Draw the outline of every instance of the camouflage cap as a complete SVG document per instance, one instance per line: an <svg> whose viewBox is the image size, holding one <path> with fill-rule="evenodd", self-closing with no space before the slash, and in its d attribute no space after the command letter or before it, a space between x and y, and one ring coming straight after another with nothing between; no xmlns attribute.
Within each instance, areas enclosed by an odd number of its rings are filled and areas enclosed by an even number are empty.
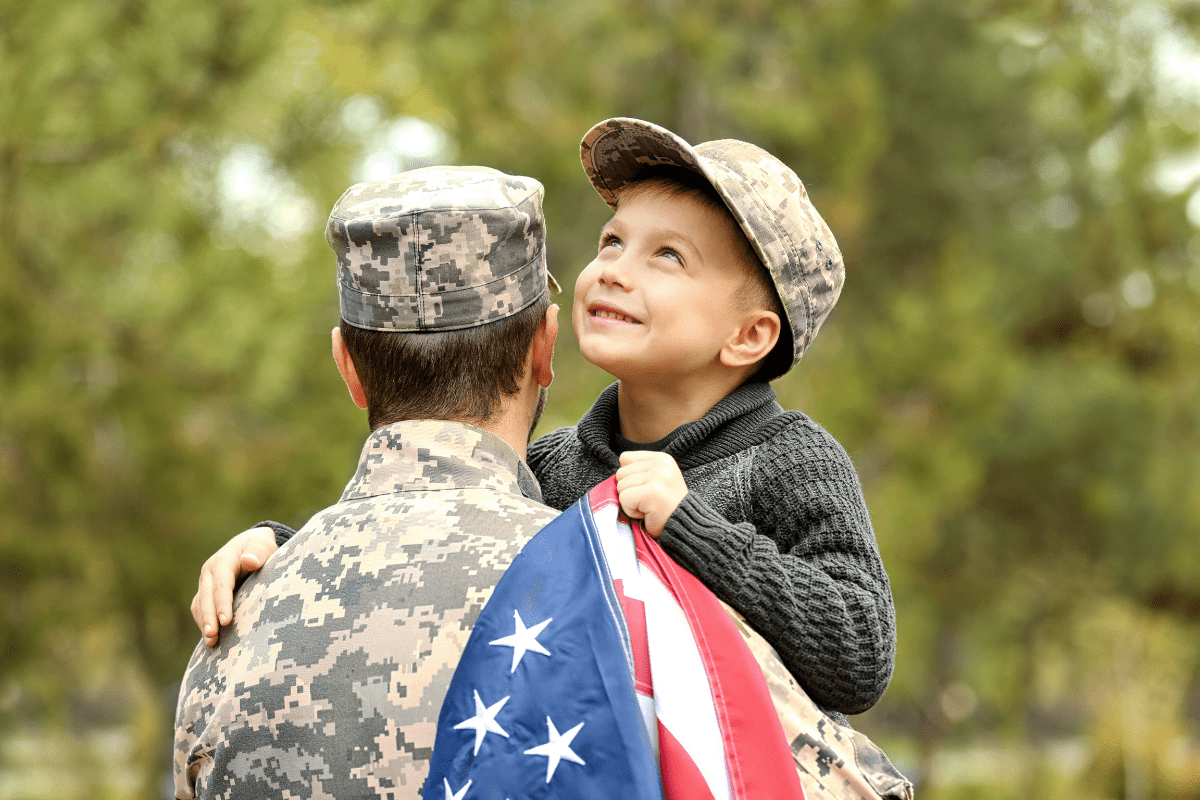
<svg viewBox="0 0 1200 800"><path fill-rule="evenodd" d="M803 183L787 165L763 149L743 141L729 139L706 142L693 147L677 135L653 123L631 118L613 118L597 124L581 140L581 159L589 179L606 203L615 210L621 193L645 169L657 166L676 166L700 173L714 186L767 269L780 298L792 336L792 367L798 362L836 302L844 281L844 264L834 236L809 199Z"/></svg>
<svg viewBox="0 0 1200 800"><path fill-rule="evenodd" d="M405 332L466 329L505 318L529 306L549 290L560 291L557 283L547 270L541 184L531 178L509 175L490 168L437 166L412 170L384 180L357 184L346 191L332 209L325 236L337 257L339 298L342 319L358 328Z"/></svg>

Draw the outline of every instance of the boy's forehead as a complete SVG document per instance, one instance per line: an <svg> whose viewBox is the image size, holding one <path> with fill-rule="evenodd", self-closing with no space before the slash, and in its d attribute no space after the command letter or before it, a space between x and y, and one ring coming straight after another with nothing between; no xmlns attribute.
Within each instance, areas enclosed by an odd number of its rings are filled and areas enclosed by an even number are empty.
<svg viewBox="0 0 1200 800"><path fill-rule="evenodd" d="M699 249L702 243L712 244L709 240L715 238L732 244L739 232L734 221L705 202L689 194L658 192L639 192L623 196L619 206L604 228L637 226L639 231L648 234L671 235L686 239Z"/></svg>

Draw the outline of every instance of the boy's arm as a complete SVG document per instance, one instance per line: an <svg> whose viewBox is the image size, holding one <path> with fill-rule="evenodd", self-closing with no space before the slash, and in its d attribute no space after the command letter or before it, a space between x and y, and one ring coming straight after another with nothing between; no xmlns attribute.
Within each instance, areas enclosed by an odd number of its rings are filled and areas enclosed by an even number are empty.
<svg viewBox="0 0 1200 800"><path fill-rule="evenodd" d="M198 590L191 603L191 612L207 646L214 647L218 641L220 628L232 622L232 598L239 581L246 575L261 568L277 548L294 536L295 530L278 522L262 521L253 528L235 536L204 563L199 580ZM540 481L553 461L553 453L562 446L565 437L574 436L574 428L559 428L530 443L527 454L527 462Z"/></svg>
<svg viewBox="0 0 1200 800"><path fill-rule="evenodd" d="M262 567L275 550L295 534L294 530L280 523L265 520L253 528L235 536L204 563L199 580L198 590L191 603L191 612L207 646L212 647L218 643L219 628L229 624L232 619L232 598L239 581L246 575ZM562 446L566 437L574 436L574 428L559 428L529 443L526 460L539 481L543 481L554 460L553 454Z"/></svg>
<svg viewBox="0 0 1200 800"><path fill-rule="evenodd" d="M871 707L886 690L895 661L895 623L892 597L855 471L845 451L822 428L791 426L757 452L749 475L753 517L757 524L731 523L694 492L689 492L667 520L659 541L674 558L745 616L751 625L775 647L788 669L820 706L845 713L859 713Z"/></svg>
<svg viewBox="0 0 1200 800"><path fill-rule="evenodd" d="M191 603L190 609L207 647L213 647L218 643L219 627L230 624L233 615L232 602L233 594L241 579L262 567L270 556L285 542L295 534L294 530L280 523L265 521L234 537L205 562L201 570L197 592Z"/></svg>

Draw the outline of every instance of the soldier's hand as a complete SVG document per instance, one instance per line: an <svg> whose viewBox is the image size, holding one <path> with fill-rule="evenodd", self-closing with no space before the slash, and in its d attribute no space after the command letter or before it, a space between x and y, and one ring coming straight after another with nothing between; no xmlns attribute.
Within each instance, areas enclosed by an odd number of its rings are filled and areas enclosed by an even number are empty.
<svg viewBox="0 0 1200 800"><path fill-rule="evenodd" d="M233 593L240 578L261 568L278 548L273 530L268 527L257 527L238 534L207 560L202 568L197 592L191 603L191 612L207 646L212 647L217 644L219 627L231 623Z"/></svg>
<svg viewBox="0 0 1200 800"><path fill-rule="evenodd" d="M660 535L668 518L678 506L688 491L686 483L676 462L671 456L660 452L642 451L627 451L620 456L621 466L616 473L618 494L621 507L629 517L642 519L645 531L655 539Z"/></svg>

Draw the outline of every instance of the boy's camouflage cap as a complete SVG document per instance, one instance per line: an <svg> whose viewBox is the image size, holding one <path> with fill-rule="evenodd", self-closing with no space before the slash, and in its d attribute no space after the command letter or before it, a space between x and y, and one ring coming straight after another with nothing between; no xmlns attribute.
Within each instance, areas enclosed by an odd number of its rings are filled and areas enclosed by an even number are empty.
<svg viewBox="0 0 1200 800"><path fill-rule="evenodd" d="M468 329L513 315L559 286L547 270L541 184L531 178L509 175L490 168L437 166L412 170L384 180L357 184L348 189L335 204L326 227L326 239L337 255L339 300L342 319L357 328L404 332Z"/></svg>
<svg viewBox="0 0 1200 800"><path fill-rule="evenodd" d="M836 302L844 281L844 264L834 236L809 199L803 183L789 167L763 149L743 141L727 139L705 142L693 147L677 135L653 123L631 118L613 118L597 124L581 140L581 157L586 174L605 202L616 210L621 192L645 169L657 166L677 166L700 173L714 186L767 269L782 302L792 336L793 366L798 362Z"/></svg>

